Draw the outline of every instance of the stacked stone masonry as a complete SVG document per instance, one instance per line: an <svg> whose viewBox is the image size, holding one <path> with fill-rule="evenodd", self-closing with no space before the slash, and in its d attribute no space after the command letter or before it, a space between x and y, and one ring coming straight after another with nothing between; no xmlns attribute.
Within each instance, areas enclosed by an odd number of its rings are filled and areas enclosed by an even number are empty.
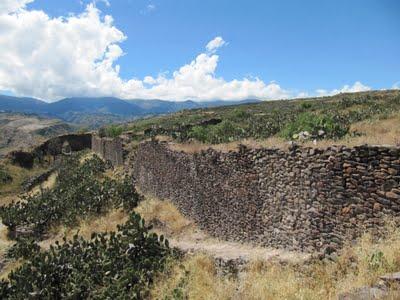
<svg viewBox="0 0 400 300"><path fill-rule="evenodd" d="M92 135L92 150L105 160L110 162L114 166L119 166L123 164L123 149L122 142L120 138L102 138L96 135Z"/></svg>
<svg viewBox="0 0 400 300"><path fill-rule="evenodd" d="M153 141L142 143L138 148L132 168L138 185L142 191L152 194L162 199L169 199L175 203L183 214L194 220L202 229L219 238L234 241L250 242L267 246L305 251L309 252L340 248L344 241L357 238L366 230L381 230L387 217L394 218L400 216L400 149L376 146L362 146L353 148L333 147L324 150L304 148L299 148L289 151L273 149L248 149L242 146L238 152L221 153L210 149L197 154L171 151L166 144Z"/></svg>

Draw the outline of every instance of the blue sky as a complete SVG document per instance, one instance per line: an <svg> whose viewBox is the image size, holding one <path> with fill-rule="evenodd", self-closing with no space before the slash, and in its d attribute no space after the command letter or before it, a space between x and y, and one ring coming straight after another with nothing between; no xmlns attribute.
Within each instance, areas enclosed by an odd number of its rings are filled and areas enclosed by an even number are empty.
<svg viewBox="0 0 400 300"><path fill-rule="evenodd" d="M142 82L147 75L155 79L161 74L167 79L172 80L173 72L194 61L199 54L204 53L208 58L217 55L217 65L210 71L215 79L223 78L225 84L236 80L241 81L247 77L251 85L255 79L261 81L264 85L255 84L249 87L237 88L237 95L226 91L232 84L209 95L195 88L191 92L171 91L177 84L171 81L167 86L158 87L159 82L137 87L151 89L155 86L163 92L135 92L138 83L128 88L124 86L123 91L103 89L95 86L103 81L91 83L96 89L84 88L70 91L65 87L56 93L44 92L45 87L40 91L29 88L22 88L15 84L1 82L1 53L0 58L0 88L21 95L36 96L40 98L58 98L82 93L89 96L107 94L125 97L192 98L206 99L216 97L237 99L254 96L261 98L290 97L301 95L331 94L340 91L393 88L400 80L400 1L392 0L280 1L204 0L200 1L154 0L108 0L95 2L100 18L110 15L113 19L112 27L117 29L125 36L123 40L108 42L119 46L123 53L113 60L113 66L119 65L118 72L119 79L125 83L132 79ZM67 0L36 0L32 2L27 4L24 10L29 12L42 10L50 19L82 14L93 1ZM221 37L226 43L210 53L205 50L205 44L217 37ZM272 86L273 92L266 90L272 82L280 87ZM254 89L266 89L259 95ZM54 90L58 83L46 88ZM352 89L358 81L358 88Z"/></svg>

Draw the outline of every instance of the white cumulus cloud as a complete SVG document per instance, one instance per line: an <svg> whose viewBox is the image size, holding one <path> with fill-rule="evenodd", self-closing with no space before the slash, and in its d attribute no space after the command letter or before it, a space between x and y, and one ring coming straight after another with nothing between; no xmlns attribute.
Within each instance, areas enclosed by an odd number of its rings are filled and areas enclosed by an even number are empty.
<svg viewBox="0 0 400 300"><path fill-rule="evenodd" d="M23 8L25 8L26 4L33 2L35 0L1 0L0 3L0 14L5 14L15 12Z"/></svg>
<svg viewBox="0 0 400 300"><path fill-rule="evenodd" d="M285 89L275 82L267 83L257 77L246 77L228 81L217 75L219 57L217 50L228 43L219 35L207 43L204 51L196 56L193 60L174 71L155 75L148 75L143 78L122 79L119 73L121 67L116 63L121 56L126 55L120 45L127 38L113 23L113 18L108 15L103 15L93 2L80 14L52 18L43 11L26 9L26 4L34 0L0 0L0 90L8 91L21 96L30 96L48 100L52 100L74 96L113 96L127 99L132 98L175 100L212 100L216 99L229 100L240 100L249 98L266 99L279 99L296 97L295 93ZM371 88L357 81L352 86L348 85L331 91L323 90L316 91L316 95L330 95L342 92L353 92L369 90ZM309 95L301 91L296 93L298 97L304 97Z"/></svg>
<svg viewBox="0 0 400 300"><path fill-rule="evenodd" d="M24 6L30 0L8 1L7 9L3 8L7 13L0 14L0 90L7 90L16 94L54 100L69 96L113 96L125 98L156 98L170 100L179 100L192 99L196 100L257 98L266 99L286 98L290 95L275 82L267 83L258 78L244 78L227 81L216 75L219 57L216 53L217 49L227 43L221 37L217 37L206 45L207 52L199 54L194 60L174 71L170 77L163 73L156 76L146 76L142 79L123 80L119 75L120 67L116 62L124 53L120 45L127 37L114 25L112 16L103 16L94 4L89 4L81 14L64 17L52 18L42 11L28 10Z"/></svg>
<svg viewBox="0 0 400 300"><path fill-rule="evenodd" d="M316 90L316 94L319 96L328 96L335 95L341 93L351 93L367 91L371 90L371 87L368 86L363 84L359 81L357 81L352 85L344 85L342 88L329 91L325 89L320 89Z"/></svg>
<svg viewBox="0 0 400 300"><path fill-rule="evenodd" d="M400 81L399 81L395 83L394 83L392 87L392 89L396 89L396 90L400 89Z"/></svg>
<svg viewBox="0 0 400 300"><path fill-rule="evenodd" d="M206 46L207 51L212 52L214 52L219 48L225 45L226 43L223 39L223 38L219 36L208 42L208 44Z"/></svg>

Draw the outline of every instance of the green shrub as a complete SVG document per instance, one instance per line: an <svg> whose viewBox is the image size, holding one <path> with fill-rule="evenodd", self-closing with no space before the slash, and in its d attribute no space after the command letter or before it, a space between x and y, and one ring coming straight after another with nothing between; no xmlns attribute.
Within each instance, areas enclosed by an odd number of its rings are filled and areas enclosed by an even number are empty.
<svg viewBox="0 0 400 300"><path fill-rule="evenodd" d="M205 143L209 143L213 144L222 143L233 141L238 139L242 136L243 130L236 124L231 121L227 120L223 120L222 122L216 125L200 126L194 126L189 133L189 137Z"/></svg>
<svg viewBox="0 0 400 300"><path fill-rule="evenodd" d="M197 140L204 143L208 142L208 138L209 130L207 127L201 126L194 126L189 133L189 137Z"/></svg>
<svg viewBox="0 0 400 300"><path fill-rule="evenodd" d="M101 127L98 132L100 137L109 137L114 138L119 136L123 133L124 129L124 127L122 126L115 125L111 125L106 127Z"/></svg>
<svg viewBox="0 0 400 300"><path fill-rule="evenodd" d="M105 169L105 163L95 155L92 159L87 160L80 166L78 158L68 158L61 167L58 172L59 173L55 187L51 190L46 190L39 194L27 197L26 201L20 201L14 202L0 209L0 216L3 223L13 232L17 226L27 226L31 227L37 236L45 232L52 226L62 224L70 226L74 226L80 218L92 215L98 215L107 211L113 207L118 208L131 209L135 207L140 198L129 178L122 182L118 182L108 178L101 178L101 174Z"/></svg>
<svg viewBox="0 0 400 300"><path fill-rule="evenodd" d="M163 270L166 259L170 252L167 240L162 236L158 237L155 233L149 233L149 227L144 226L144 221L139 215L132 213L126 224L119 226L117 232L103 233L94 233L89 241L76 235L70 242L65 239L62 244L57 242L46 251L24 251L20 253L27 261L10 274L7 280L2 280L0 284L0 299L142 299L147 297L150 286L156 273ZM24 248L32 249L37 247L23 245Z"/></svg>
<svg viewBox="0 0 400 300"><path fill-rule="evenodd" d="M280 134L284 138L289 139L293 139L295 135L299 134L301 132L307 132L314 138L332 138L334 139L342 137L347 134L349 130L348 126L339 120L331 116L327 115L318 115L310 113L302 113L295 121L288 124L283 129ZM323 134L322 134L318 131L323 131Z"/></svg>
<svg viewBox="0 0 400 300"><path fill-rule="evenodd" d="M229 113L228 118L229 119L233 121L238 121L246 119L251 117L251 114L244 109L237 108L233 110Z"/></svg>
<svg viewBox="0 0 400 300"><path fill-rule="evenodd" d="M307 110L311 108L312 106L313 105L309 102L308 102L304 101L306 102L301 102L300 106L302 110Z"/></svg>
<svg viewBox="0 0 400 300"><path fill-rule="evenodd" d="M18 240L18 242L13 245L7 252L7 258L16 259L22 258L24 259L28 259L40 251L40 246L37 245L34 239L30 238L23 238Z"/></svg>

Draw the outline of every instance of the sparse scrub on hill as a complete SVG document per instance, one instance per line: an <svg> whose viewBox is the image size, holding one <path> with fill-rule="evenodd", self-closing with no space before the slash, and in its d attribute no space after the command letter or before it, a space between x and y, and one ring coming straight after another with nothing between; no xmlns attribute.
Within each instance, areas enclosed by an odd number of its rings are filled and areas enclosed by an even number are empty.
<svg viewBox="0 0 400 300"><path fill-rule="evenodd" d="M28 179L43 173L47 170L41 166L35 166L31 169L28 169L18 166L7 163L4 164L4 169L8 175L8 176L12 177L12 181L8 180L7 183L3 184L0 183L0 205L4 205L10 203L13 198L17 195L23 191L23 187L24 183Z"/></svg>
<svg viewBox="0 0 400 300"><path fill-rule="evenodd" d="M99 215L114 207L120 207L129 210L136 206L139 197L129 179L126 179L121 183L108 178L101 178L101 174L105 169L105 163L96 156L86 161L80 166L78 158L72 158L65 161L58 173L59 174L54 188L50 190L45 190L38 194L29 195L24 200L11 203L11 204L1 208L0 213L3 222L12 232L19 226L27 226L31 228L35 234L40 234L46 231L52 226L63 224L70 226L76 225L79 218L92 215Z"/></svg>
<svg viewBox="0 0 400 300"><path fill-rule="evenodd" d="M120 125L108 125L110 126L102 127L100 128L98 132L100 137L107 137L114 138L120 136L124 130L124 126Z"/></svg>
<svg viewBox="0 0 400 300"><path fill-rule="evenodd" d="M197 140L204 143L208 143L215 144L229 142L234 140L244 132L243 129L237 127L235 124L228 120L225 120L219 124L215 125L203 126L194 126L189 133L189 137Z"/></svg>
<svg viewBox="0 0 400 300"><path fill-rule="evenodd" d="M318 139L322 140L339 139L345 136L350 126L358 122L375 119L383 120L391 117L400 110L400 91L377 91L351 94L341 94L330 97L308 99L272 101L267 101L260 103L184 111L171 115L136 121L127 127L139 136L145 131L149 131L148 135L142 135L142 139L161 134L170 136L178 142L187 142L194 139L203 143L212 144L224 143L246 139L262 140L283 135L287 138L293 139L293 134L298 134L297 130L310 127L309 130L315 130L319 128L325 128L326 134ZM214 125L198 125L202 122L211 118L221 119L222 123Z"/></svg>

